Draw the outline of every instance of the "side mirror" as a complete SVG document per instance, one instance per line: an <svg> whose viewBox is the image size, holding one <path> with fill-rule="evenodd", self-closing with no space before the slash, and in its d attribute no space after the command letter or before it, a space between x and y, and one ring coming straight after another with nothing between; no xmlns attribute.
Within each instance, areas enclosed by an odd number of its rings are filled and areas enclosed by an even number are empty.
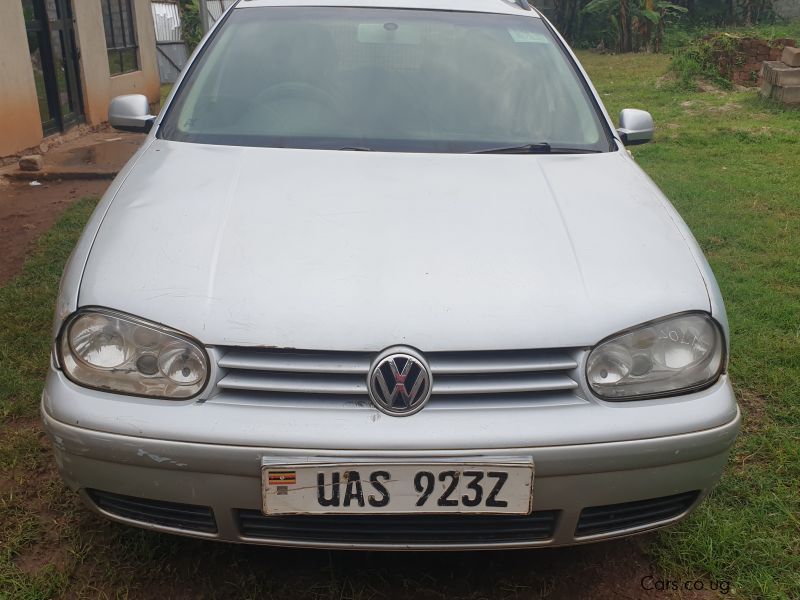
<svg viewBox="0 0 800 600"><path fill-rule="evenodd" d="M621 139L625 145L638 145L647 143L653 140L654 134L654 124L653 119L650 113L642 110L634 109L623 109L620 114L620 126L617 131Z"/></svg>
<svg viewBox="0 0 800 600"><path fill-rule="evenodd" d="M112 127L124 131L148 133L152 128L156 117L149 114L150 110L148 100L144 95L138 94L132 94L118 96L112 99L109 109L109 122Z"/></svg>

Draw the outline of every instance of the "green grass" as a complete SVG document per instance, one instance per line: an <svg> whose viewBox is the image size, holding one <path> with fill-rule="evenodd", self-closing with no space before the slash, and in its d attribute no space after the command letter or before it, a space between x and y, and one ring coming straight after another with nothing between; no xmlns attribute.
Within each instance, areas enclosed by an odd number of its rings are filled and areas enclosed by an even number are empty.
<svg viewBox="0 0 800 600"><path fill-rule="evenodd" d="M4 421L11 417L30 417L37 415L38 407L36 400L41 392L43 377L46 372L51 341L50 332L54 311L54 303L63 266L80 232L94 205L93 200L84 200L73 206L40 241L36 250L29 259L22 274L11 282L0 288L0 314L2 318L0 329L0 420Z"/></svg>
<svg viewBox="0 0 800 600"><path fill-rule="evenodd" d="M658 127L657 142L633 150L638 163L652 176L689 224L712 265L726 301L732 332L730 371L745 417L745 429L734 450L730 468L712 497L684 524L663 532L653 550L666 571L695 576L704 573L733 582L744 598L796 598L800 587L800 327L800 172L797 140L800 135L800 111L779 108L760 100L755 92L686 92L660 78L668 67L668 57L636 55L612 57L588 54L581 56L609 110L615 115L623 107L639 107L652 111Z"/></svg>
<svg viewBox="0 0 800 600"><path fill-rule="evenodd" d="M57 545L63 542L58 535L57 521L65 518L66 511L53 512L58 508L58 499L64 496L63 486L53 478L45 479L42 474L52 469L52 455L42 442L43 436L34 419L38 413L38 401L47 367L51 344L50 333L56 292L63 266L96 202L92 199L85 199L72 206L41 240L19 276L0 289L0 314L3 320L0 336L0 598L34 599L51 597L66 589L69 583L69 571L43 562L33 570L15 562L29 550L42 544ZM53 557L63 554L55 551Z"/></svg>
<svg viewBox="0 0 800 600"><path fill-rule="evenodd" d="M790 21L781 21L750 26L728 27L714 27L710 26L692 27L669 27L665 33L663 44L663 51L667 53L681 48L709 34L724 32L743 37L751 37L770 40L781 38L792 38L800 42L800 19Z"/></svg>
<svg viewBox="0 0 800 600"><path fill-rule="evenodd" d="M173 84L162 84L160 88L160 106L164 107L164 104L172 89Z"/></svg>
<svg viewBox="0 0 800 600"><path fill-rule="evenodd" d="M790 38L800 43L800 20L743 27L726 28L722 31L718 28L702 27L687 29L674 28L668 31L664 41L664 52L673 55L672 69L679 79L683 88L697 88L696 78L702 78L711 82L720 87L731 88L736 86L720 73L718 62L721 56L735 64L745 64L746 60L740 52L738 39L748 37L768 40L785 39ZM711 35L713 39L703 39Z"/></svg>
<svg viewBox="0 0 800 600"><path fill-rule="evenodd" d="M778 599L797 598L800 582L800 247L800 174L797 164L800 111L785 110L759 100L755 92L685 91L668 78L669 57L654 55L609 56L586 53L581 55L612 115L625 106L652 110L658 126L656 143L633 149L636 159L670 197L693 230L713 266L726 299L732 330L731 374L745 415L745 426L721 485L688 521L650 538L650 552L666 577L730 581L735 591L726 597ZM627 571L604 556L620 546L614 544L539 553L397 555L306 552L222 545L171 537L104 522L81 507L55 475L52 458L37 424L38 399L48 359L53 303L62 266L95 202L87 199L71 207L43 239L20 275L0 289L0 537L0 598L148 597L403 598L536 598L553 589L552 573L574 574L572 566L600 556L594 571L583 569L586 587L601 569ZM593 588L580 587L585 598Z"/></svg>

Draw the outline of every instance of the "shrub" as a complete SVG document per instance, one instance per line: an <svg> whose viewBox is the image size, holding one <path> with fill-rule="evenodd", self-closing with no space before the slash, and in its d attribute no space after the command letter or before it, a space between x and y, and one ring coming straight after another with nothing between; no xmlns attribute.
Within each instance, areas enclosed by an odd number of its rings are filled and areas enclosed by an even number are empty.
<svg viewBox="0 0 800 600"><path fill-rule="evenodd" d="M204 35L200 14L199 6L197 0L183 0L180 3L182 31L183 39L186 43L190 54L198 44Z"/></svg>

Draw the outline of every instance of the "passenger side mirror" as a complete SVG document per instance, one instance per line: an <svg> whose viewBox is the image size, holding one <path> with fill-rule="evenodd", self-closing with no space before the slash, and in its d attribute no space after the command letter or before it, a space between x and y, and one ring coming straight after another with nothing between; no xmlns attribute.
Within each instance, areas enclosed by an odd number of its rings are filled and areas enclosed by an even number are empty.
<svg viewBox="0 0 800 600"><path fill-rule="evenodd" d="M654 134L654 124L653 119L650 113L646 111L635 109L623 109L620 114L619 127L617 131L622 141L626 145L638 145L647 143L653 140Z"/></svg>
<svg viewBox="0 0 800 600"><path fill-rule="evenodd" d="M109 109L109 122L112 127L123 131L147 133L151 130L156 118L155 116L149 114L150 110L148 100L144 95L138 94L131 94L118 96L112 99Z"/></svg>

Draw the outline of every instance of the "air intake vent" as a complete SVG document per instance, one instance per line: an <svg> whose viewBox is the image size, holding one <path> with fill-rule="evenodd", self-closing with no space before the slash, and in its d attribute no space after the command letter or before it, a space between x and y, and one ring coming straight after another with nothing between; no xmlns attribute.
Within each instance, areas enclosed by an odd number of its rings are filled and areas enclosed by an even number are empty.
<svg viewBox="0 0 800 600"><path fill-rule="evenodd" d="M88 494L92 501L101 509L113 515L146 524L158 525L191 531L210 533L217 533L217 527L212 510L208 507L138 498L110 493L96 490L88 490Z"/></svg>
<svg viewBox="0 0 800 600"><path fill-rule="evenodd" d="M449 515L390 515L372 516L338 515L277 516L269 517L256 510L239 510L238 515L240 531L243 537L281 541L292 541L365 544L466 544L507 543L545 540L553 537L558 511L540 511L527 516Z"/></svg>
<svg viewBox="0 0 800 600"><path fill-rule="evenodd" d="M582 511L576 530L576 537L587 536L624 530L632 528L656 524L677 517L689 509L698 497L699 491L693 491L671 496L612 505L586 508Z"/></svg>

